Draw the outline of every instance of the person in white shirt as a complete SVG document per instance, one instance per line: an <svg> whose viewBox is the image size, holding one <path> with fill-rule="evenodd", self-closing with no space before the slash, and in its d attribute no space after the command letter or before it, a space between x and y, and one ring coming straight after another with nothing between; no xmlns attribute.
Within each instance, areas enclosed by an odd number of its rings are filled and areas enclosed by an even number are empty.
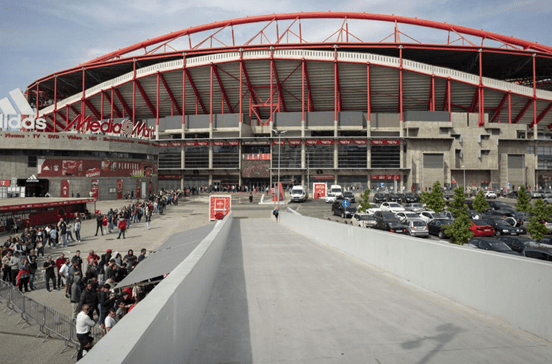
<svg viewBox="0 0 552 364"><path fill-rule="evenodd" d="M70 262L69 258L65 258L65 264L62 265L59 270L59 274L62 278L62 281L65 287L65 296L69 298L69 287L71 286L72 282L68 282L69 274Z"/></svg>
<svg viewBox="0 0 552 364"><path fill-rule="evenodd" d="M115 316L116 318L116 311L114 308L110 308L108 316L105 319L105 327L107 332L108 332L114 327L117 322Z"/></svg>
<svg viewBox="0 0 552 364"><path fill-rule="evenodd" d="M90 336L90 332L91 328L96 324L88 315L88 311L90 310L90 305L84 304L81 311L77 316L76 321L76 333L80 344L78 353L77 357L77 361L83 357L83 352L85 349L88 350L91 348L93 340Z"/></svg>

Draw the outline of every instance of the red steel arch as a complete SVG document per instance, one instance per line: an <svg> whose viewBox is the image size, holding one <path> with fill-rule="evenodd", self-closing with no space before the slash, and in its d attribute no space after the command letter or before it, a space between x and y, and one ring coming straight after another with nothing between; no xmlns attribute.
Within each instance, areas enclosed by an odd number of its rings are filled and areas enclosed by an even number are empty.
<svg viewBox="0 0 552 364"><path fill-rule="evenodd" d="M161 44L172 41L181 37L210 30L220 29L217 32L225 28L240 25L271 21L311 19L344 19L369 20L412 25L441 30L478 37L483 41L487 39L503 43L507 45L521 47L525 50L529 50L547 54L552 54L552 47L543 45L496 33L440 22L394 15L351 12L304 12L299 13L292 13L263 15L247 17L215 22L208 24L196 26L173 32L141 42L118 50L96 58L81 65L83 66L97 64L120 58L128 54L147 47ZM475 44L471 47L477 47Z"/></svg>

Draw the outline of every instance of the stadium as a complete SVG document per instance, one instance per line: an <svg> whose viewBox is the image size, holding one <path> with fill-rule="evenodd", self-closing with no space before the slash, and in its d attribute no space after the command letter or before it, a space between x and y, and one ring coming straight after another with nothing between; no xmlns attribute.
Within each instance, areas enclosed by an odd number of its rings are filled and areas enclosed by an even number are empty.
<svg viewBox="0 0 552 364"><path fill-rule="evenodd" d="M17 146L26 150L11 162L25 164L25 168L15 168L23 179L40 172L32 161L66 160L65 153L76 150L86 163L87 158L101 162L99 180L100 197L115 198L114 191L134 189L146 181L153 188L216 186L272 186L279 180L284 186L322 182L356 188L395 187L407 190L430 187L436 180L447 186L463 185L471 188L516 189L520 186L548 189L552 184L552 47L490 32L428 20L390 15L344 12L313 12L255 16L190 27L132 45L68 69L50 74L30 84L25 93L29 103L46 126L36 134L47 134L44 145L36 145L33 138L17 139ZM120 177L108 175L122 158L135 158L123 189L117 186ZM90 175L76 173L68 179L83 190L90 184ZM32 134L33 130L10 132L4 127L4 134ZM51 174L49 184L68 178ZM373 34L382 34L386 36L374 39Z"/></svg>

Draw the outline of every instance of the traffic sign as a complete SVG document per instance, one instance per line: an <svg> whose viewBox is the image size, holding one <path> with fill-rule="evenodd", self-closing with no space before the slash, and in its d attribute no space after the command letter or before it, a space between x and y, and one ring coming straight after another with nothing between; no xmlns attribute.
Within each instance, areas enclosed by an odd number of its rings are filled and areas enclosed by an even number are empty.
<svg viewBox="0 0 552 364"><path fill-rule="evenodd" d="M346 199L342 201L342 206L345 207L349 207L350 205L350 204L349 200L346 200Z"/></svg>
<svg viewBox="0 0 552 364"><path fill-rule="evenodd" d="M385 186L384 182L381 182L380 184L380 188L381 186L382 188Z"/></svg>

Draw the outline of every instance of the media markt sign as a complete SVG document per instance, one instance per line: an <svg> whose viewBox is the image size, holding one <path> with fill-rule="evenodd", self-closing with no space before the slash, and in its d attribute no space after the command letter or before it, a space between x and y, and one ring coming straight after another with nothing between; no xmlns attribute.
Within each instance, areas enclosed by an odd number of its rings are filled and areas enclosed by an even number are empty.
<svg viewBox="0 0 552 364"><path fill-rule="evenodd" d="M23 129L30 130L46 130L46 120L42 118L37 118L34 116L34 112L20 89L15 89L9 93L13 101L13 103L7 98L0 99L0 129L10 129L16 131ZM19 112L15 110L14 104L19 110Z"/></svg>
<svg viewBox="0 0 552 364"><path fill-rule="evenodd" d="M134 137L153 138L155 134L155 127L147 127L145 122L138 122L134 125L131 120L127 118L118 123L111 119L98 121L99 120L92 120L90 116L83 118L80 114L75 120L75 129L83 132L120 134L121 135L129 137Z"/></svg>

